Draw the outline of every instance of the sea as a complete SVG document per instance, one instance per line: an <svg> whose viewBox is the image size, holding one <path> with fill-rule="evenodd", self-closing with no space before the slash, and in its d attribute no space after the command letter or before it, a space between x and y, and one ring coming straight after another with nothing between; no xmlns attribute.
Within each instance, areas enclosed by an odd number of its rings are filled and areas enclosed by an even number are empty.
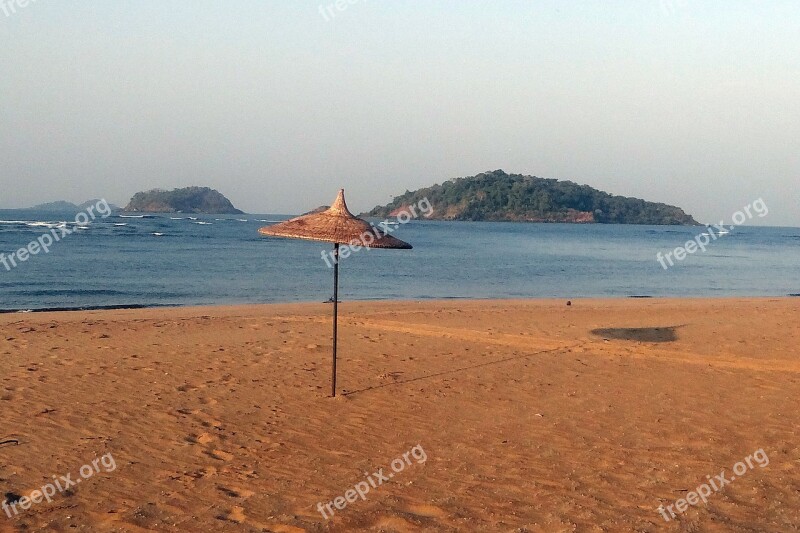
<svg viewBox="0 0 800 533"><path fill-rule="evenodd" d="M393 226L393 235L412 244L413 250L359 250L340 262L340 300L393 300L614 297L731 297L800 295L800 228L739 226L688 256L665 269L656 258L711 230L700 227L423 221L416 220ZM257 230L290 217L278 215L111 215L79 228L72 213L0 210L0 253L5 254L9 269L0 262L0 312L299 302L322 302L333 298L333 272L322 256L332 248L326 243L262 237ZM61 239L48 249L12 265L8 257L54 229ZM62 226L70 232L62 237Z"/></svg>

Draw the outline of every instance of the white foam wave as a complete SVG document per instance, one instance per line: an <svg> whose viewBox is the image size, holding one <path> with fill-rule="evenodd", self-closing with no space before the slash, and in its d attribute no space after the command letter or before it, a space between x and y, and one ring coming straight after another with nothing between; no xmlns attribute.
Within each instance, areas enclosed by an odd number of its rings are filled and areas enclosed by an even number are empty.
<svg viewBox="0 0 800 533"><path fill-rule="evenodd" d="M66 222L58 223L54 223L37 221L35 222L25 222L26 226L31 227L38 227L57 228L66 226Z"/></svg>

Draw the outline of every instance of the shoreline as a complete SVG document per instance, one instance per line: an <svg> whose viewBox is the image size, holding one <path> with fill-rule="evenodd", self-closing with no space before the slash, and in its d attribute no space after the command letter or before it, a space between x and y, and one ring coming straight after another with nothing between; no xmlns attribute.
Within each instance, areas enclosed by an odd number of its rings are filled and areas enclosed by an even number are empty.
<svg viewBox="0 0 800 533"><path fill-rule="evenodd" d="M580 296L533 298L483 298L461 297L421 299L340 299L339 304L358 303L362 304L399 303L418 303L422 304L452 302L551 302L584 301L619 301L640 300L665 301L720 300L751 300L800 298L800 293L790 293L785 295L725 296L663 296L641 295L589 297ZM333 301L296 301L253 303L187 304L113 304L109 305L0 309L0 315L91 312L137 310L220 308L299 305L331 304Z"/></svg>

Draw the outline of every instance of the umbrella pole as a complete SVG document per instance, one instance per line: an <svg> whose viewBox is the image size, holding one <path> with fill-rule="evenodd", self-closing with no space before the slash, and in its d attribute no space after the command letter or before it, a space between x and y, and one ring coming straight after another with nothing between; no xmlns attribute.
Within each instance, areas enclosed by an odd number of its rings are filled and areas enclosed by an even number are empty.
<svg viewBox="0 0 800 533"><path fill-rule="evenodd" d="M339 264L339 243L335 243L334 250L334 284L333 307L333 337L332 360L331 394L332 398L336 396L337 359L338 325L338 286Z"/></svg>

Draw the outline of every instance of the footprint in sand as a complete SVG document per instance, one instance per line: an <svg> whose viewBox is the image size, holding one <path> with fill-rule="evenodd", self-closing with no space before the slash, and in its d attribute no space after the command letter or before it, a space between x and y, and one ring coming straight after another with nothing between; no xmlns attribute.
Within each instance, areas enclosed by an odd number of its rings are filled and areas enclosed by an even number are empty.
<svg viewBox="0 0 800 533"><path fill-rule="evenodd" d="M247 489L238 488L234 487L228 487L220 485L217 488L226 495L232 498L241 498L245 499L249 498L255 494L255 492Z"/></svg>
<svg viewBox="0 0 800 533"><path fill-rule="evenodd" d="M213 441L215 438L208 433L202 433L200 434L193 434L186 438L187 441L193 444L200 444L202 445L207 444Z"/></svg>
<svg viewBox="0 0 800 533"><path fill-rule="evenodd" d="M232 509L221 515L218 518L222 520L225 520L241 524L247 519L244 513L244 508L240 506L234 506Z"/></svg>
<svg viewBox="0 0 800 533"><path fill-rule="evenodd" d="M389 516L384 516L378 518L372 526L382 531L386 530L400 532L406 532L419 531L419 527L416 525L399 517Z"/></svg>
<svg viewBox="0 0 800 533"><path fill-rule="evenodd" d="M227 462L231 461L236 457L232 454L221 450L216 449L205 453L210 456L216 459Z"/></svg>
<svg viewBox="0 0 800 533"><path fill-rule="evenodd" d="M219 430L221 430L223 426L222 422L209 417L205 417L205 419L200 421L202 426L208 428L213 428Z"/></svg>
<svg viewBox="0 0 800 533"><path fill-rule="evenodd" d="M193 472L188 475L194 479L198 479L211 477L215 476L218 472L217 467L209 466Z"/></svg>
<svg viewBox="0 0 800 533"><path fill-rule="evenodd" d="M407 507L406 511L414 515L427 518L441 518L447 515L444 510L432 505L422 504L418 504L416 505L411 505Z"/></svg>

